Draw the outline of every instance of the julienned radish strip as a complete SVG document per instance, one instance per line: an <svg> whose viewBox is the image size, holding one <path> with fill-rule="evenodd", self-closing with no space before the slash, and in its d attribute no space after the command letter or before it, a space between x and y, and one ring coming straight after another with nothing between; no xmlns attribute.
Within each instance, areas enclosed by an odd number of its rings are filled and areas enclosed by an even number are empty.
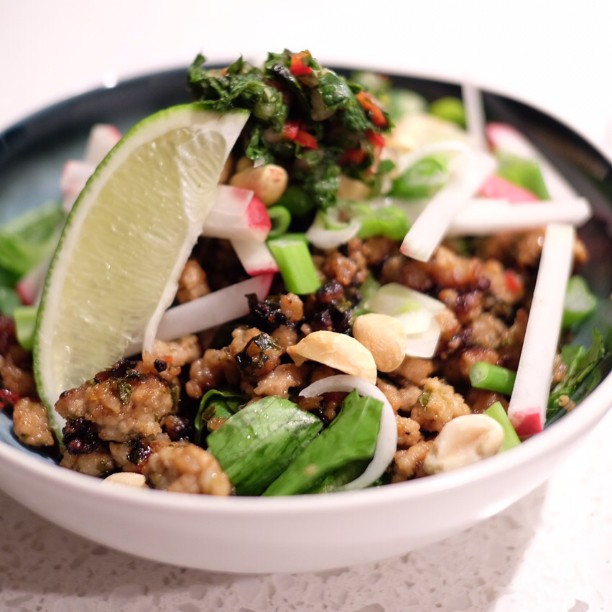
<svg viewBox="0 0 612 612"><path fill-rule="evenodd" d="M541 258L523 345L509 406L508 415L519 436L525 438L543 430L552 377L553 363L557 348L560 333L565 293L572 266L575 231L572 226L564 224L549 224L546 229Z"/></svg>
<svg viewBox="0 0 612 612"><path fill-rule="evenodd" d="M518 203L511 203L501 200L474 199L458 213L452 222L447 233L448 237L490 235L499 232L524 230L542 227L551 223L564 223L579 226L586 222L591 216L592 212L589 202L581 197L568 199Z"/></svg>
<svg viewBox="0 0 612 612"><path fill-rule="evenodd" d="M262 242L266 239L272 226L266 206L249 190L221 184L217 189L214 203L205 221L202 234L209 237L230 239L255 240Z"/></svg>
<svg viewBox="0 0 612 612"><path fill-rule="evenodd" d="M234 239L230 241L234 250L246 272L251 276L274 273L280 270L275 260L265 242L261 242L256 239L250 239Z"/></svg>
<svg viewBox="0 0 612 612"><path fill-rule="evenodd" d="M356 390L361 396L368 396L383 402L383 408L375 453L371 461L363 473L354 480L343 486L341 490L351 490L365 488L380 478L393 459L397 445L397 428L395 414L388 400L379 388L365 380L354 376L346 375L336 375L319 380L302 390L299 396L308 397L314 397L330 392L349 392Z"/></svg>
<svg viewBox="0 0 612 612"><path fill-rule="evenodd" d="M421 261L428 261L435 250L442 241L453 220L459 212L478 191L483 182L494 172L496 165L495 160L488 154L478 151L463 153L454 160L454 166L448 184L437 193L429 202L423 211L418 217L404 239L400 251L405 255Z"/></svg>
<svg viewBox="0 0 612 612"><path fill-rule="evenodd" d="M274 274L264 274L232 285L191 301L169 309L164 314L157 329L156 338L163 341L173 340L186 335L203 331L244 316L249 312L248 302L245 296L249 294L256 294L258 299L262 300L268 295ZM125 354L133 354L141 349L141 345L131 344Z"/></svg>
<svg viewBox="0 0 612 612"><path fill-rule="evenodd" d="M466 117L467 129L475 145L481 149L485 149L486 145L484 128L485 122L482 97L480 89L475 86L468 78L462 82L462 95Z"/></svg>
<svg viewBox="0 0 612 612"><path fill-rule="evenodd" d="M523 134L512 126L508 124L491 122L486 127L486 137L494 151L510 153L516 156L534 160L539 164L545 184L552 199L559 199L564 200L576 197L576 193L567 181Z"/></svg>

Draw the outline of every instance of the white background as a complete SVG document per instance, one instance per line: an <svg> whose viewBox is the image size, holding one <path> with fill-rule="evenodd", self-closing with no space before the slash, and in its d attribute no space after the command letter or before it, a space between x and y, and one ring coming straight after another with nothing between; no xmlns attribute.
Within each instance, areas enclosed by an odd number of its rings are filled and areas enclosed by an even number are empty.
<svg viewBox="0 0 612 612"><path fill-rule="evenodd" d="M146 71L187 65L200 50L213 60L263 56L267 50L308 49L325 63L360 65L460 79L466 77L531 102L570 123L599 146L612 152L612 3L608 0L557 1L533 0L433 1L332 0L238 1L145 1L141 0L69 1L0 0L0 129L62 97ZM67 534L26 512L0 493L0 607L30 610L39 602L44 610L148 609L204 609L283 610L293 609L394 610L570 610L574 612L612 609L612 496L610 482L612 421L611 417L547 485L495 519L453 539L413 555L336 574L254 578L213 576L198 572L182 572L101 549Z"/></svg>

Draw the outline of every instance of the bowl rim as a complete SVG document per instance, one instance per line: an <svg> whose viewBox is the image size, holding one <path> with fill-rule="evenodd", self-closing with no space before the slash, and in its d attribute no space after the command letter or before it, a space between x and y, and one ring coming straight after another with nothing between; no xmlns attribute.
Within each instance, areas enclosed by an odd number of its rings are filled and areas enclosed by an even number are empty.
<svg viewBox="0 0 612 612"><path fill-rule="evenodd" d="M305 495L274 497L258 497L193 495L149 489L137 489L126 486L101 486L102 480L76 472L37 458L0 440L0 471L20 469L36 477L43 478L74 492L86 492L99 499L115 500L176 511L193 512L220 512L227 516L251 516L255 513L271 514L305 514L327 509L344 510L357 504L364 507L375 507L394 501L408 501L423 496L436 495L500 475L508 471L528 466L531 461L566 444L581 438L612 410L612 371L577 407L542 432L510 451L453 471L384 486L322 495ZM102 87L94 88L55 102L20 119L0 131L0 142L13 130L29 122L53 113L65 105L123 85L130 85L156 77L173 74L184 68L171 68L161 71L152 71L118 81L112 88ZM612 166L610 156L597 144L552 111L513 94L472 80L473 85L489 93L511 99L546 115L570 130L599 154ZM375 70L399 77L441 82L450 85L461 85L461 81L447 75L422 72L414 70L403 72L395 68L386 70L373 66L353 66L346 61L339 69L347 70L361 68ZM222 65L223 61L214 61L215 65Z"/></svg>

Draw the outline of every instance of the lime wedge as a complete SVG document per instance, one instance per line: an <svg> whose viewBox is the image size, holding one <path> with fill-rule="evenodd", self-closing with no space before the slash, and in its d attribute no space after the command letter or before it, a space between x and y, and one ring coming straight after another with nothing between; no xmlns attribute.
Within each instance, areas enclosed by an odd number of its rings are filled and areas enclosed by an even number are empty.
<svg viewBox="0 0 612 612"><path fill-rule="evenodd" d="M52 409L61 392L79 385L123 356L128 345L141 342L144 350L151 350L160 318L174 298L180 273L202 228L212 204L221 170L248 117L248 112L240 111L223 114L207 111L196 103L173 107L150 116L132 128L99 165L77 200L68 218L48 273L40 305L34 341L34 369L38 391L50 414L52 423L57 430L64 422Z"/></svg>

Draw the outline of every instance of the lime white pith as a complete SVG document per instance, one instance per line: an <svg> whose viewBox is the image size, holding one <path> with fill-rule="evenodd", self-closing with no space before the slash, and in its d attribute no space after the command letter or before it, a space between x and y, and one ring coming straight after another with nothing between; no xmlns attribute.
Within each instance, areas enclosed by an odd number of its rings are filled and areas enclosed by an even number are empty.
<svg viewBox="0 0 612 612"><path fill-rule="evenodd" d="M56 428L61 425L61 418L52 409L61 392L79 385L120 358L129 344L142 342L144 351L151 348L159 321L175 295L179 276L214 201L216 187L223 166L248 117L248 112L239 111L221 115L205 110L197 103L170 108L151 116L133 127L100 164L75 203L51 264L40 306L34 348L34 368L38 390Z"/></svg>

